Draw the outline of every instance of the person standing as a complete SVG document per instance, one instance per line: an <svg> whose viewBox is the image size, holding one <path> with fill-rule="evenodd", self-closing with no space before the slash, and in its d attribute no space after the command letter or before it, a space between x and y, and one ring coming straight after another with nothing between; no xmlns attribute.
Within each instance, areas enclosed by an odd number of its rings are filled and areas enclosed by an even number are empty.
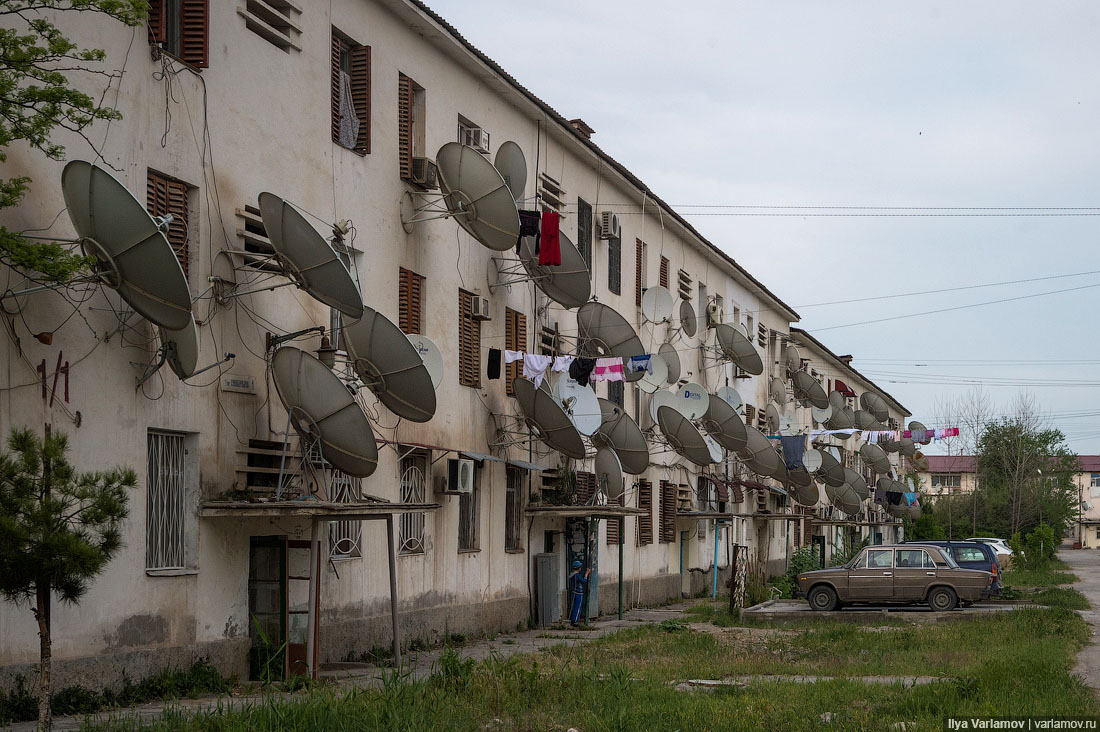
<svg viewBox="0 0 1100 732"><path fill-rule="evenodd" d="M573 570L567 581L567 585L570 592L570 621L572 627L577 627L582 613L586 587L591 568L585 570L583 574L581 573L582 561L576 560L572 564Z"/></svg>

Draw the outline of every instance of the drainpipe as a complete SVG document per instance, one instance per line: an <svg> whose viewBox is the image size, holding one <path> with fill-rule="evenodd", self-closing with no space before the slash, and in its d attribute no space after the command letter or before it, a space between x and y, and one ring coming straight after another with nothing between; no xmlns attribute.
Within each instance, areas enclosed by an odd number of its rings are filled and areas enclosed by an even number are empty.
<svg viewBox="0 0 1100 732"><path fill-rule="evenodd" d="M318 569L319 561L320 521L315 517L311 522L310 556L309 593L309 604L307 618L306 658L308 672L311 679L317 679L318 671L314 662L316 648L315 639L317 632L317 609L319 602L319 574Z"/></svg>
<svg viewBox="0 0 1100 732"><path fill-rule="evenodd" d="M623 620L623 584L624 580L623 576L624 568L624 540L625 516L619 516L618 519L618 606L618 619Z"/></svg>
<svg viewBox="0 0 1100 732"><path fill-rule="evenodd" d="M718 520L714 518L714 530L713 534L714 542L713 564L712 565L714 574L713 578L712 599L717 598L718 572L718 567L717 563L718 555Z"/></svg>

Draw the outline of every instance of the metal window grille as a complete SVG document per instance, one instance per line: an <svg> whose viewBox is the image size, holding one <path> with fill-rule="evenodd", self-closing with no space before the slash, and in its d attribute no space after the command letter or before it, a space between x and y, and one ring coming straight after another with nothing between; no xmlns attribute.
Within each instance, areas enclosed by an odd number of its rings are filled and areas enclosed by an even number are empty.
<svg viewBox="0 0 1100 732"><path fill-rule="evenodd" d="M147 539L146 568L151 569L181 569L185 567L185 493L184 434L152 432L148 433L147 466Z"/></svg>
<svg viewBox="0 0 1100 732"><path fill-rule="evenodd" d="M620 381L608 382L608 400L624 408L625 396L624 383Z"/></svg>
<svg viewBox="0 0 1100 732"><path fill-rule="evenodd" d="M411 455L401 459L401 477L400 486L402 503L425 503L425 475L427 464L426 458L421 455ZM403 554L416 554L425 552L425 512L403 513L400 518L399 535L399 552Z"/></svg>
<svg viewBox="0 0 1100 732"><path fill-rule="evenodd" d="M578 198L577 207L577 247L590 271L592 264L592 206L582 199Z"/></svg>
<svg viewBox="0 0 1100 732"><path fill-rule="evenodd" d="M522 489L524 473L520 470L509 468L507 472L506 500L505 511L505 548L511 550L517 550L521 548L521 541L520 537L522 520L521 512L522 508Z"/></svg>
<svg viewBox="0 0 1100 732"><path fill-rule="evenodd" d="M342 559L357 558L361 556L362 521L357 520L339 520L330 523L330 557L334 559ZM355 478L333 468L332 473L332 500L336 503L351 503L359 501L361 497L361 482L359 478Z"/></svg>
<svg viewBox="0 0 1100 732"><path fill-rule="evenodd" d="M458 551L474 551L479 549L479 512L480 490L476 469L472 492L460 494L459 507L459 528Z"/></svg>
<svg viewBox="0 0 1100 732"><path fill-rule="evenodd" d="M613 238L608 241L608 287L609 291L615 294L621 294L621 242L619 238Z"/></svg>

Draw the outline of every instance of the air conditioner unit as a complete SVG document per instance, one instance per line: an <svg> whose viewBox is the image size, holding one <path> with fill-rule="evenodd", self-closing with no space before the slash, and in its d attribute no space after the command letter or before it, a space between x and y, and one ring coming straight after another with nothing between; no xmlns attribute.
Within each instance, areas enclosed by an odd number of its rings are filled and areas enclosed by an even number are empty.
<svg viewBox="0 0 1100 732"><path fill-rule="evenodd" d="M712 302L707 305L707 318L709 327L714 327L723 322L724 318L724 312L722 306L716 302Z"/></svg>
<svg viewBox="0 0 1100 732"><path fill-rule="evenodd" d="M474 471L474 461L469 459L449 459L447 477L443 487L443 492L449 494L458 494L471 493L473 489Z"/></svg>
<svg viewBox="0 0 1100 732"><path fill-rule="evenodd" d="M472 319L482 321L491 320L489 308L489 300L484 297L479 297L475 296L472 300Z"/></svg>
<svg viewBox="0 0 1100 732"><path fill-rule="evenodd" d="M618 215L610 211L601 212L599 239L610 239L619 238L621 233L621 225Z"/></svg>
<svg viewBox="0 0 1100 732"><path fill-rule="evenodd" d="M486 155L489 153L489 133L481 128L474 127L470 127L460 124L459 128L460 142Z"/></svg>
<svg viewBox="0 0 1100 732"><path fill-rule="evenodd" d="M427 158L421 157L414 157L412 160L412 178L409 180L423 190L433 190L438 188L438 170L435 162Z"/></svg>

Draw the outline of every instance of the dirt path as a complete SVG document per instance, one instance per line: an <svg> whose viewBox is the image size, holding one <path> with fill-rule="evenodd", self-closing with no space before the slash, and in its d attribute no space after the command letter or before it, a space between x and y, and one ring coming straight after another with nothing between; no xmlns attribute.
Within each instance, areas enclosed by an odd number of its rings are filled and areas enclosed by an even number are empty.
<svg viewBox="0 0 1100 732"><path fill-rule="evenodd" d="M1091 624L1091 642L1079 653L1074 671L1092 688L1100 694L1100 611L1100 552L1093 550L1074 550L1063 546L1058 552L1057 556L1068 564L1079 580L1073 587L1085 595L1093 608L1080 614Z"/></svg>

